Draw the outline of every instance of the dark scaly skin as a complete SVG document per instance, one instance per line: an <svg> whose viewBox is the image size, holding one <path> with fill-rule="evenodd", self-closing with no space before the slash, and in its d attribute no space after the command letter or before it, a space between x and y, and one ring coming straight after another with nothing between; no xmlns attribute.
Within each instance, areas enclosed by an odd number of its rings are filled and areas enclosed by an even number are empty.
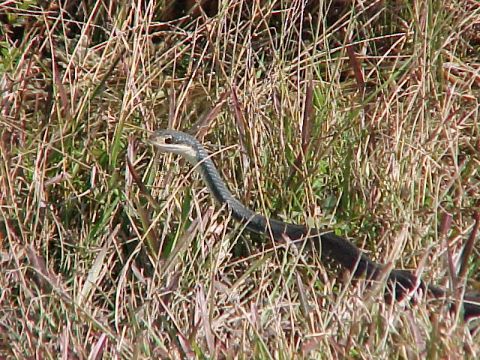
<svg viewBox="0 0 480 360"><path fill-rule="evenodd" d="M369 280L376 280L385 270L385 266L369 259L367 255L350 241L331 232L322 233L315 229L310 229L305 226L287 223L260 215L247 208L231 194L205 149L195 138L185 133L173 130L159 130L149 138L149 142L164 152L176 153L185 157L200 173L213 196L222 205L226 205L231 212L234 219L245 224L248 230L260 234L270 234L274 240L281 241L286 237L299 247L305 245L305 241L319 250L323 258L330 258L350 271L355 278L364 277ZM409 294L420 289L428 289L428 293L436 298L443 298L447 297L446 291L432 285L427 286L408 270L393 269L389 272L385 297L387 301L400 300ZM467 319L480 316L480 296L466 295L463 300L463 310L464 318ZM176 148L176 145L185 146L193 150L191 156L186 156L185 152Z"/></svg>

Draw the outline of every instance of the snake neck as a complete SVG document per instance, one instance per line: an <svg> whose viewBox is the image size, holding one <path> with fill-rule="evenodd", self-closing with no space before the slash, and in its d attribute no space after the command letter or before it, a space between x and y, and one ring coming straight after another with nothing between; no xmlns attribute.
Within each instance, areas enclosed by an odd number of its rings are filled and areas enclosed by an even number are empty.
<svg viewBox="0 0 480 360"><path fill-rule="evenodd" d="M199 144L197 150L197 158L194 164L197 168L209 190L219 204L226 206L231 213L235 220L239 221L245 224L246 228L250 231L263 234L269 233L275 238L280 240L285 234L292 240L297 240L303 237L307 234L308 230L305 226L293 224L288 224L278 220L268 218L249 209L236 199L227 187L212 160L204 148Z"/></svg>
<svg viewBox="0 0 480 360"><path fill-rule="evenodd" d="M266 218L256 213L244 206L241 202L234 198L233 194L228 189L210 157L203 147L199 147L197 150L197 161L195 165L197 168L209 190L219 204L224 205L232 212L232 216L237 220L244 221L253 220L266 222Z"/></svg>

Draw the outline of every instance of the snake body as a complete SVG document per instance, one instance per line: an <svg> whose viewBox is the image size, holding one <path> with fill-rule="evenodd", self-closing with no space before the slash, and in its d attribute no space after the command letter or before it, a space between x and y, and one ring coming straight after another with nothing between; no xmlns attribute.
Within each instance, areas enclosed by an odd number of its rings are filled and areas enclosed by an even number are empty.
<svg viewBox="0 0 480 360"><path fill-rule="evenodd" d="M274 240L281 241L286 237L299 247L308 246L315 246L324 258L330 258L350 271L356 277L365 276L368 280L373 280L386 271L385 266L371 260L366 254L350 241L331 232L321 232L317 229L268 218L249 209L236 199L227 187L205 148L192 136L182 132L168 129L154 132L149 138L149 142L162 152L174 153L183 156L198 170L214 198L223 206L227 207L235 220L242 222L248 230L256 233L270 235ZM418 289L427 289L435 298L445 297L446 291L432 285L427 286L409 271L394 269L389 272L387 285L386 300L401 299L407 294ZM464 318L480 316L480 298L475 296L465 296L463 302Z"/></svg>

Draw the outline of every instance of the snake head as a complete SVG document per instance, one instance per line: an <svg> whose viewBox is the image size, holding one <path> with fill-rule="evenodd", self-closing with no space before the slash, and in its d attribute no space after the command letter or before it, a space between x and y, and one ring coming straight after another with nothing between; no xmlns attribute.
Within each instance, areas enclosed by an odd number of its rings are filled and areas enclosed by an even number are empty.
<svg viewBox="0 0 480 360"><path fill-rule="evenodd" d="M185 133L169 129L161 130L156 131L148 138L148 142L161 152L168 153L174 153L184 157L192 163L196 163L199 143L195 138Z"/></svg>

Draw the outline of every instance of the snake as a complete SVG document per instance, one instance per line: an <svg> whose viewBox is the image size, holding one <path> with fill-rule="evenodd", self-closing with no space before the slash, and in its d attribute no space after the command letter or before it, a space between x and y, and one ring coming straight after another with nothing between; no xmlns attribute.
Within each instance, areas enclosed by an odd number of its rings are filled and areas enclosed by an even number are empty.
<svg viewBox="0 0 480 360"><path fill-rule="evenodd" d="M200 142L193 136L184 132L171 129L163 129L153 132L146 141L155 147L159 152L176 154L186 159L200 174L205 184L216 201L230 211L234 219L243 224L248 231L269 236L275 241L283 243L287 239L298 248L315 248L321 255L322 261L329 258L340 265L351 273L354 278L363 278L370 282L384 276L387 280L385 298L389 303L395 299L399 302L408 295L422 290L436 298L442 298L451 303L453 309L456 308L455 301L450 299L447 291L431 284L427 285L410 271L401 269L391 269L386 265L371 260L367 254L346 238L339 236L333 231L322 231L302 225L290 223L266 217L251 210L234 197L216 167L210 155ZM464 319L480 317L480 296L464 294L462 302Z"/></svg>

